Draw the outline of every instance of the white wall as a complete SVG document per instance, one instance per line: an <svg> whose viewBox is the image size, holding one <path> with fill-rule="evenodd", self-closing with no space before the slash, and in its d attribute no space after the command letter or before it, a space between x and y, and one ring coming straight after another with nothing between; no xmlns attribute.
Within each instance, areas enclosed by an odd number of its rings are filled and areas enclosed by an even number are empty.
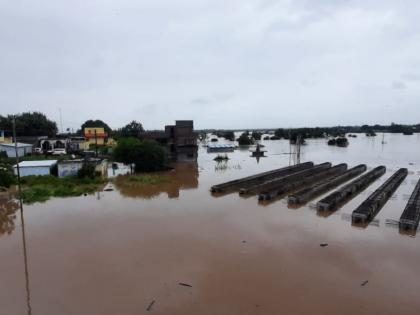
<svg viewBox="0 0 420 315"><path fill-rule="evenodd" d="M49 166L39 166L37 167L23 167L19 168L21 177L35 175L50 175L50 172L51 170ZM15 175L17 175L17 169L15 166L14 171Z"/></svg>
<svg viewBox="0 0 420 315"><path fill-rule="evenodd" d="M5 151L8 157L11 158L16 157L15 151L15 147L5 146L0 145L0 151ZM25 156L26 150L31 147L27 147L25 151L25 147L22 147L18 148L18 156L21 157Z"/></svg>
<svg viewBox="0 0 420 315"><path fill-rule="evenodd" d="M58 177L62 178L63 177L72 176L76 176L78 172L78 170L82 168L83 164L83 162L75 162L73 163L59 163L58 166Z"/></svg>

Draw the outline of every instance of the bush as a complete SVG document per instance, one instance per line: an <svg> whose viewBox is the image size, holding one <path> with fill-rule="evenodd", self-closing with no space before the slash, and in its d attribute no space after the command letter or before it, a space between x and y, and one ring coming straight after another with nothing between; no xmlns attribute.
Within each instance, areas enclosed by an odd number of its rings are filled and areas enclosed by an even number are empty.
<svg viewBox="0 0 420 315"><path fill-rule="evenodd" d="M260 132L254 131L252 134L252 138L255 140L261 140L262 134Z"/></svg>
<svg viewBox="0 0 420 315"><path fill-rule="evenodd" d="M0 163L0 187L4 187L8 188L12 185L15 184L16 180L15 176L10 166L3 164Z"/></svg>
<svg viewBox="0 0 420 315"><path fill-rule="evenodd" d="M248 132L245 132L241 134L241 135L237 140L239 145L252 145L253 143L253 139L250 138Z"/></svg>
<svg viewBox="0 0 420 315"><path fill-rule="evenodd" d="M118 143L118 144L114 150L114 160L127 164L135 164L135 170L139 172L159 171L165 169L166 159L166 151L156 141L142 140L131 138L122 138Z"/></svg>
<svg viewBox="0 0 420 315"><path fill-rule="evenodd" d="M91 164L84 164L81 169L80 168L77 174L77 177L81 179L84 178L88 178L93 179L95 176L95 165Z"/></svg>
<svg viewBox="0 0 420 315"><path fill-rule="evenodd" d="M72 197L95 192L99 188L104 185L104 180L100 178L91 179L86 177L82 178L72 177L59 178L54 176L26 176L21 178L22 190L22 198L24 203L44 202L53 197Z"/></svg>

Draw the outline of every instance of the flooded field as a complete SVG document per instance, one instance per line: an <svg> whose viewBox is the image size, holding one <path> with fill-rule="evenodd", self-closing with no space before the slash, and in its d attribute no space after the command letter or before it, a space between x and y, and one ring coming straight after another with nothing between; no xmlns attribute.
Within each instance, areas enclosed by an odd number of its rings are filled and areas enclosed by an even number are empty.
<svg viewBox="0 0 420 315"><path fill-rule="evenodd" d="M164 173L159 184L145 186L128 185L118 178L114 183L115 190L74 198L56 199L24 207L23 218L16 202L1 200L0 225L0 315L28 314L41 315L74 314L122 315L127 314L203 314L207 315L266 314L419 314L420 304L420 242L419 235L401 234L393 221L398 220L420 175L420 137L387 134L382 145L382 136L350 138L348 148L326 146L326 140L310 140L302 148L301 161L348 163L350 167L364 162L370 168L380 165L387 166L387 173L340 209L329 215L319 215L312 205L323 196L300 208L288 208L285 198L261 205L255 196L244 198L235 193L215 198L209 191L211 186L225 181L293 164L288 141L262 141L268 156L257 160L250 157L249 147L228 154L230 160L223 164L212 161L216 154L209 154L201 147L197 164L178 164L174 171ZM364 228L352 225L350 215L355 208L400 167L407 167L410 174L370 225Z"/></svg>

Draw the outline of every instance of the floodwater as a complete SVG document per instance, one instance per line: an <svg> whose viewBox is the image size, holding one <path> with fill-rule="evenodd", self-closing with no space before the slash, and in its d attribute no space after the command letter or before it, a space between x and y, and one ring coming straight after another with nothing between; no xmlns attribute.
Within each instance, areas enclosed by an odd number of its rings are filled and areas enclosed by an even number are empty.
<svg viewBox="0 0 420 315"><path fill-rule="evenodd" d="M348 163L350 167L365 162L370 168L382 164L388 167L387 173L362 193L329 216L318 215L312 206L321 196L305 206L295 209L288 208L284 199L263 205L258 204L257 197L241 198L236 193L218 197L212 196L209 191L210 186L224 181L287 165L291 162L289 143L285 141L262 141L268 156L259 160L249 157L248 148L229 153L230 160L223 165L212 161L216 154L208 154L200 147L198 164L179 164L174 171L163 174L167 180L158 185L138 188L116 181L115 190L84 197L57 199L24 207L22 217L18 202L0 201L0 315L24 314L45 315L70 314L108 315L115 314L193 314L218 315L253 314L420 314L420 236L401 234L392 220L398 220L420 174L420 136L386 135L382 145L382 135L372 138L365 137L351 138L349 148L328 147L324 140L312 140L302 147L301 161ZM411 173L368 227L352 226L350 216L353 209L399 167L407 167Z"/></svg>

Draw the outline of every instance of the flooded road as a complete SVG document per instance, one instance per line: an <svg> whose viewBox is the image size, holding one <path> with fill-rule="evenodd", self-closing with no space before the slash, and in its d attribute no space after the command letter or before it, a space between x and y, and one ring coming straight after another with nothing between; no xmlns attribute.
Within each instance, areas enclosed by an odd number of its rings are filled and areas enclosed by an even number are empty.
<svg viewBox="0 0 420 315"><path fill-rule="evenodd" d="M350 167L364 162L371 168L382 164L387 166L387 173L340 209L328 216L318 214L313 205L322 195L307 205L294 209L288 207L284 199L261 205L255 196L244 198L235 193L215 198L209 193L210 186L229 180L288 165L291 159L288 141L262 141L268 156L259 160L249 157L248 147L228 154L231 160L222 165L212 160L217 154L207 154L205 148L200 148L198 164L178 164L175 170L161 175L166 179L158 185L134 187L115 180L115 190L84 197L57 199L24 207L24 227L22 223L18 204L0 200L0 315L24 314L45 315L68 314L192 314L316 314L418 314L420 307L420 243L419 236L401 234L392 222L399 218L420 174L420 136L385 135L386 144L382 144L382 134L372 138L365 137L351 138L349 148L328 147L325 140L310 140L302 149L301 161L348 163ZM399 167L408 167L410 174L370 225L364 228L351 225L350 215L352 211ZM23 235L26 242L26 251L23 247Z"/></svg>

